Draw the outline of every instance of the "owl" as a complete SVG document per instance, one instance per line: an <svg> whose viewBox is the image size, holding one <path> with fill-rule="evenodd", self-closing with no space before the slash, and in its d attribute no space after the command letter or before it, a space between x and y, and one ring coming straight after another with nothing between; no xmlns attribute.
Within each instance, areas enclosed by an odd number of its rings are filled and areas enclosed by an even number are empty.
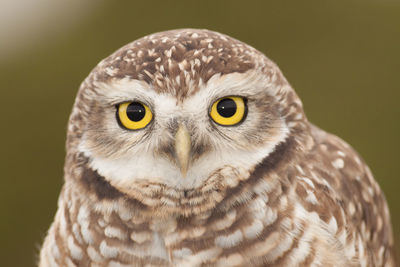
<svg viewBox="0 0 400 267"><path fill-rule="evenodd" d="M208 30L181 29L152 34L126 45L99 63L81 85L70 117L67 136L64 184L58 202L58 210L40 252L40 266L273 266L394 266L393 240L389 211L383 194L367 166L356 152L341 139L322 130L308 121L299 98L276 65L260 52L250 46L228 36Z"/></svg>

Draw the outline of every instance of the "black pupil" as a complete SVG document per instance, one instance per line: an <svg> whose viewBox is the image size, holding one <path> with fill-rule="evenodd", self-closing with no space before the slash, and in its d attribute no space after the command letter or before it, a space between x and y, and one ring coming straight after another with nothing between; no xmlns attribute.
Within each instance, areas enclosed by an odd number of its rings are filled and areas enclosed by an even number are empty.
<svg viewBox="0 0 400 267"><path fill-rule="evenodd" d="M130 120L133 121L137 122L143 119L145 115L145 109L142 103L134 102L130 104L129 104L127 108L127 115Z"/></svg>
<svg viewBox="0 0 400 267"><path fill-rule="evenodd" d="M217 112L222 116L228 118L228 117L232 117L236 112L237 107L235 101L231 100L233 99L225 98L227 99L222 99L217 105Z"/></svg>

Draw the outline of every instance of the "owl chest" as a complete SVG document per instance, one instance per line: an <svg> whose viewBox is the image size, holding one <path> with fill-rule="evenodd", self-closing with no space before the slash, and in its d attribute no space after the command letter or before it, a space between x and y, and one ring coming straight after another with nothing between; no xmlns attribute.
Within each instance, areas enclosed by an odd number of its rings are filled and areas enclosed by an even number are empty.
<svg viewBox="0 0 400 267"><path fill-rule="evenodd" d="M310 244L313 239L318 243L318 249L328 257L329 261L342 262L345 267L347 262L344 251L337 251L331 245L337 241L332 240L328 241L327 232L302 231L297 223L289 223L288 218L280 223L274 224L280 220L269 215L270 221L263 220L261 224L256 217L249 217L245 220L241 217L234 216L230 214L211 224L195 224L178 222L174 219L154 221L148 224L148 229L143 231L132 231L125 252L129 255L134 255L147 263L163 266L201 266L205 264L212 266L243 266L249 263L250 258L262 262L267 258L269 262L284 261L290 266L308 266L306 259L311 256L316 257L315 261L324 262L324 259L320 259L305 249L293 249L299 246L303 248L303 244ZM290 234L280 229L282 224L289 229L291 224ZM119 252L122 259L127 258L123 250ZM132 258L132 263L137 263L136 258Z"/></svg>
<svg viewBox="0 0 400 267"><path fill-rule="evenodd" d="M102 255L106 255L110 254L105 250L118 247L118 255L113 255L112 261L117 261L127 264L139 264L136 266L144 266L139 263L151 263L157 266L199 266L205 262L217 262L224 249L224 245L233 247L239 241L238 236L224 237L219 236L216 231L205 225L201 226L188 224L184 227L174 219L167 220L153 221L135 229L130 230L124 238L122 235L118 241L116 237L107 238L107 234L110 230L105 229L106 236L99 248Z"/></svg>
<svg viewBox="0 0 400 267"><path fill-rule="evenodd" d="M204 257L210 258L214 252L214 256L220 253L220 248L216 249L214 242L212 241L215 237L215 233L210 229L205 226L196 226L190 225L182 229L174 219L154 221L149 224L149 231L145 234L138 232L133 232L130 236L132 241L131 246L132 250L146 254L141 256L147 257L149 260L157 262L164 266L197 266L204 262ZM143 236L147 236L147 240L143 242Z"/></svg>
<svg viewBox="0 0 400 267"><path fill-rule="evenodd" d="M237 208L217 216L186 219L169 218L144 220L139 218L135 218L122 213L109 216L89 212L85 206L80 207L77 220L73 225L68 225L61 217L54 229L55 233L54 241L58 248L54 251L55 246L48 246L48 253L61 262L68 259L72 260L80 266L95 262L104 264L98 266L111 266L115 263L131 266L144 266L148 264L156 266L201 266L205 264L212 266L243 266L254 260L262 262L266 261L271 262L284 260L288 261L289 266L309 266L298 264L313 255L307 247L313 242L317 242L317 248L336 261L345 259L344 251L337 251L333 248L342 246L331 246L336 242L325 228L320 228L316 217L306 216L300 221L287 217L280 217L274 208L266 206L264 201L255 201L243 211ZM57 240L66 240L57 244ZM316 262L323 259L315 258ZM296 247L305 248L300 250Z"/></svg>
<svg viewBox="0 0 400 267"><path fill-rule="evenodd" d="M101 229L97 228L101 233L99 251L101 255L111 256L110 261L118 261L125 264L135 264L132 266L144 266L144 263L151 263L157 266L200 266L205 263L225 266L245 264L248 259L255 257L263 257L267 250L272 250L280 243L276 242L286 236L279 234L276 211L266 207L265 202L258 198L258 201L254 200L254 204L242 210L238 208L230 210L222 214L211 214L188 218L169 218L144 220L120 215L115 218L105 218L110 224L101 224ZM123 222L119 218L128 219Z"/></svg>

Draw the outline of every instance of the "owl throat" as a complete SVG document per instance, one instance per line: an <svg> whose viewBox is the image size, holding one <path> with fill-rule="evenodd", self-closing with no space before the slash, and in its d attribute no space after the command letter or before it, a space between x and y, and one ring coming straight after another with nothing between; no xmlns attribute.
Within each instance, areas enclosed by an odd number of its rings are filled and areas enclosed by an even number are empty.
<svg viewBox="0 0 400 267"><path fill-rule="evenodd" d="M106 206L109 211L109 206L122 207L124 211L128 211L138 217L179 217L188 218L192 216L200 216L204 214L223 213L235 206L242 205L261 194L268 194L258 190L260 184L271 183L276 183L278 178L274 173L286 161L291 158L296 142L289 136L283 142L279 143L271 153L249 171L229 166L218 169L211 174L200 187L193 189L182 189L172 188L163 184L146 181L138 181L123 190L116 188L95 170L90 167L88 159L83 156L79 158L81 169L81 174L76 182L87 194L75 196L79 198L88 198L94 200L92 205L97 205L99 210ZM111 204L118 203L118 205Z"/></svg>

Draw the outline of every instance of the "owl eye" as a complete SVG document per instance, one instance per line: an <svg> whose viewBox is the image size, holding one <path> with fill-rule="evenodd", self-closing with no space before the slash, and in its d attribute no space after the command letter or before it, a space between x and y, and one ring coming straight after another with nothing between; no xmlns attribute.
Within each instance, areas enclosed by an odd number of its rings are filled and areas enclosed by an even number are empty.
<svg viewBox="0 0 400 267"><path fill-rule="evenodd" d="M124 102L126 103L119 104L117 108L117 116L118 120L122 126L130 130L136 130L141 129L147 126L151 121L153 116L150 108L146 105L139 102Z"/></svg>
<svg viewBox="0 0 400 267"><path fill-rule="evenodd" d="M213 103L210 113L211 118L218 124L226 126L230 126L235 125L239 123L244 119L247 109L245 101L242 97L232 96L228 96L230 97L225 97L220 99Z"/></svg>

